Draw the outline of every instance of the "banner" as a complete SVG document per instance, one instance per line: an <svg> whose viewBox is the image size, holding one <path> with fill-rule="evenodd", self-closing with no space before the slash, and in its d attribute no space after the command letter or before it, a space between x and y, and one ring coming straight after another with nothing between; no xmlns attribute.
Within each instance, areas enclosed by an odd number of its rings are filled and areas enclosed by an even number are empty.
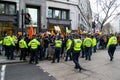
<svg viewBox="0 0 120 80"><path fill-rule="evenodd" d="M34 34L33 26L31 24L30 26L29 35L29 39L32 38L32 37Z"/></svg>

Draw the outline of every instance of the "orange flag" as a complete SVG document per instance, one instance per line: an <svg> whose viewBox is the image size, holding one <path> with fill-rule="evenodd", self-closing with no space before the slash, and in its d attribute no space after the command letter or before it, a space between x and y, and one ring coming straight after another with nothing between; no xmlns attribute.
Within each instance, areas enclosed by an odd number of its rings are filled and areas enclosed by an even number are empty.
<svg viewBox="0 0 120 80"><path fill-rule="evenodd" d="M33 27L34 26L30 25L29 37L29 39L32 38L32 37L34 33Z"/></svg>

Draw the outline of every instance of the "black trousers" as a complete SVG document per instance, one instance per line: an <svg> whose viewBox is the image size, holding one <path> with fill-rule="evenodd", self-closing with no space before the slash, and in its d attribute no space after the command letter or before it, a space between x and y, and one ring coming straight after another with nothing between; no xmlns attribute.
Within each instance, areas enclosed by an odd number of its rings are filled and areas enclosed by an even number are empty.
<svg viewBox="0 0 120 80"><path fill-rule="evenodd" d="M110 45L108 49L108 53L110 57L110 59L113 59L114 53L116 49L116 45Z"/></svg>
<svg viewBox="0 0 120 80"><path fill-rule="evenodd" d="M79 63L79 61L80 51L73 51L72 58L73 56L73 61L75 64L75 68L76 68L80 69L81 67Z"/></svg>
<svg viewBox="0 0 120 80"><path fill-rule="evenodd" d="M57 58L57 63L58 61L59 63L60 59L61 48L55 48L55 52L53 56L53 62L52 60L53 64Z"/></svg>
<svg viewBox="0 0 120 80"><path fill-rule="evenodd" d="M68 61L68 57L69 57L71 61L72 59L72 50L70 48L68 51L67 49L66 57L65 61Z"/></svg>
<svg viewBox="0 0 120 80"><path fill-rule="evenodd" d="M20 60L26 60L26 48L21 48Z"/></svg>
<svg viewBox="0 0 120 80"><path fill-rule="evenodd" d="M35 61L35 64L39 63L38 62L38 50L36 49L31 49L30 58L29 63L31 63Z"/></svg>

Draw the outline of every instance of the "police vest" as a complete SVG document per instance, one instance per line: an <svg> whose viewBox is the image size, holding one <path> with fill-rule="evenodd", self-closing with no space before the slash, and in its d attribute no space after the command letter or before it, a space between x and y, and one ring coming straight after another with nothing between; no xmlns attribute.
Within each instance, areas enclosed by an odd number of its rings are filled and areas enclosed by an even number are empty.
<svg viewBox="0 0 120 80"><path fill-rule="evenodd" d="M80 51L81 49L82 41L79 39L74 39L74 50L76 51Z"/></svg>
<svg viewBox="0 0 120 80"><path fill-rule="evenodd" d="M107 47L111 45L116 45L117 43L117 38L114 36L112 36L109 40L107 46Z"/></svg>
<svg viewBox="0 0 120 80"><path fill-rule="evenodd" d="M19 42L19 47L22 48L28 48L26 43L22 38Z"/></svg>
<svg viewBox="0 0 120 80"><path fill-rule="evenodd" d="M30 41L28 45L29 47L30 45L31 49L37 49L38 47L39 44L40 46L40 42L38 40L34 39Z"/></svg>
<svg viewBox="0 0 120 80"><path fill-rule="evenodd" d="M60 48L61 48L62 44L62 41L60 40L55 40L55 47Z"/></svg>
<svg viewBox="0 0 120 80"><path fill-rule="evenodd" d="M69 50L70 49L72 44L72 40L70 39L68 39L67 42L66 47L68 48L65 50Z"/></svg>
<svg viewBox="0 0 120 80"><path fill-rule="evenodd" d="M2 44L2 40L0 40L0 44Z"/></svg>
<svg viewBox="0 0 120 80"><path fill-rule="evenodd" d="M13 45L14 47L15 45L11 37L10 36L6 36L4 39L4 45L9 46Z"/></svg>
<svg viewBox="0 0 120 80"><path fill-rule="evenodd" d="M96 46L97 42L96 38L93 38L92 41L92 47Z"/></svg>
<svg viewBox="0 0 120 80"><path fill-rule="evenodd" d="M84 46L87 47L91 47L92 45L92 39L90 38L85 38L84 42L83 43Z"/></svg>

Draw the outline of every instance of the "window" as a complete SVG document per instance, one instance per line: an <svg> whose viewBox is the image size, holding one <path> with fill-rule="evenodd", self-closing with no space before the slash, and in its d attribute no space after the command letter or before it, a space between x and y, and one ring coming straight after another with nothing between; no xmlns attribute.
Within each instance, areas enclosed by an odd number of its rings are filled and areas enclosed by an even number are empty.
<svg viewBox="0 0 120 80"><path fill-rule="evenodd" d="M9 15L17 13L16 12L16 3L3 2L1 3L0 4L0 14L8 14Z"/></svg>
<svg viewBox="0 0 120 80"><path fill-rule="evenodd" d="M61 11L59 10L54 10L53 14L53 18L57 19L61 19Z"/></svg>
<svg viewBox="0 0 120 80"><path fill-rule="evenodd" d="M67 12L66 11L62 11L62 19L67 19Z"/></svg>
<svg viewBox="0 0 120 80"><path fill-rule="evenodd" d="M35 26L39 25L37 24L38 20L37 18L38 16L38 9L37 8L33 8L27 7L26 9L26 13L29 13L31 18L31 24Z"/></svg>
<svg viewBox="0 0 120 80"><path fill-rule="evenodd" d="M15 14L15 5L13 4L9 4L9 12L7 13L11 14Z"/></svg>
<svg viewBox="0 0 120 80"><path fill-rule="evenodd" d="M48 9L48 18L52 18L52 9Z"/></svg>
<svg viewBox="0 0 120 80"><path fill-rule="evenodd" d="M69 10L60 9L54 8L49 8L48 11L48 18L58 19L62 19L66 20L69 19Z"/></svg>
<svg viewBox="0 0 120 80"><path fill-rule="evenodd" d="M5 4L4 3L0 3L0 14L5 14Z"/></svg>

